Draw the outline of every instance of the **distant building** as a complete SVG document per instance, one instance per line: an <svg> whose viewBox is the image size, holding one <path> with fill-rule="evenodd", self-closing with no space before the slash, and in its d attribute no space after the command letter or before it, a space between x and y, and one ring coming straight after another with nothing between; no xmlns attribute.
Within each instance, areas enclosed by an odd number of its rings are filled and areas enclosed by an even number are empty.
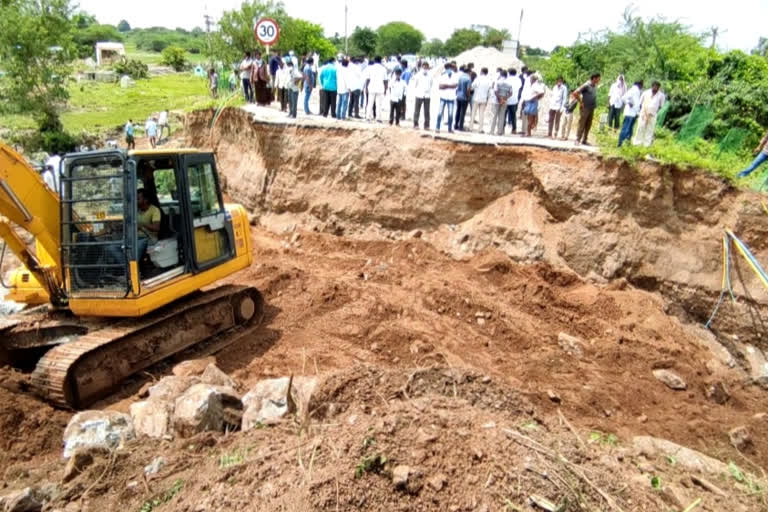
<svg viewBox="0 0 768 512"><path fill-rule="evenodd" d="M118 42L97 42L95 47L96 53L96 62L97 66L108 65L121 56L125 56L125 49L123 44Z"/></svg>

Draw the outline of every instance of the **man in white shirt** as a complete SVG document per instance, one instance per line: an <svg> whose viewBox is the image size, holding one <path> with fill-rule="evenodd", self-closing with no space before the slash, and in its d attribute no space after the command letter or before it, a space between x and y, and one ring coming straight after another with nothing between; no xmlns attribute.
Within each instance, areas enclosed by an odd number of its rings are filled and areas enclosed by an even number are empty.
<svg viewBox="0 0 768 512"><path fill-rule="evenodd" d="M367 73L365 89L368 97L367 114L367 119L372 122L375 117L378 122L383 122L384 112L383 108L384 98L387 86L387 78L388 74L386 69L382 64L382 57L378 56L374 58L374 63L366 68ZM374 105L376 111L374 117Z"/></svg>
<svg viewBox="0 0 768 512"><path fill-rule="evenodd" d="M521 74L521 84L522 84L520 92L520 103L518 111L521 121L521 131L523 135L527 133L527 117L523 112L525 105L526 98L530 95L530 91L531 81L530 82L531 71L524 67L524 71Z"/></svg>
<svg viewBox="0 0 768 512"><path fill-rule="evenodd" d="M624 104L622 99L626 92L626 88L624 76L620 74L615 82L611 86L609 93L609 109L608 126L618 130L621 114L621 110Z"/></svg>
<svg viewBox="0 0 768 512"><path fill-rule="evenodd" d="M347 68L347 84L350 91L350 99L348 111L348 117L351 118L361 119L360 114L360 101L363 85L363 80L361 66L358 59L353 59Z"/></svg>
<svg viewBox="0 0 768 512"><path fill-rule="evenodd" d="M347 59L342 57L342 60L336 64L337 80L337 103L336 118L339 120L344 120L347 116L348 103L350 95L348 73L349 62Z"/></svg>
<svg viewBox="0 0 768 512"><path fill-rule="evenodd" d="M645 91L642 95L640 101L640 107L638 128L633 141L634 146L642 145L648 147L652 144L655 130L657 116L665 101L665 96L660 90L660 82L654 81L651 89Z"/></svg>
<svg viewBox="0 0 768 512"><path fill-rule="evenodd" d="M240 75L242 82L244 95L246 102L253 103L253 90L250 79L253 62L250 52L246 52L244 58L239 65Z"/></svg>
<svg viewBox="0 0 768 512"><path fill-rule="evenodd" d="M57 194L59 193L60 175L60 171L61 157L57 154L55 154L47 159L44 165L42 175L44 182Z"/></svg>
<svg viewBox="0 0 768 512"><path fill-rule="evenodd" d="M160 112L157 125L159 132L159 139L162 139L164 130L167 130L169 138L171 134L169 123L169 117L167 109Z"/></svg>
<svg viewBox="0 0 768 512"><path fill-rule="evenodd" d="M554 87L552 89L550 93L549 111L548 132L548 137L553 139L553 127L554 129L554 137L556 137L559 130L562 113L565 109L567 101L567 88L564 84L563 76L559 76Z"/></svg>
<svg viewBox="0 0 768 512"><path fill-rule="evenodd" d="M538 121L539 102L545 94L545 88L538 73L533 73L529 78L530 86L527 92L523 94L524 108L523 114L527 118L526 129L522 135L529 137L536 128Z"/></svg>
<svg viewBox="0 0 768 512"><path fill-rule="evenodd" d="M393 80L389 83L390 101L390 125L392 125L394 121L398 127L403 113L402 111L403 105L402 100L404 99L406 90L406 85L405 81L401 79L402 72L398 67L393 74Z"/></svg>
<svg viewBox="0 0 768 512"><path fill-rule="evenodd" d="M473 107L469 131L473 131L471 130L479 113L479 126L480 133L485 133L484 129L485 125L485 115L491 90L491 81L489 77L487 68L481 68L480 73L471 85Z"/></svg>
<svg viewBox="0 0 768 512"><path fill-rule="evenodd" d="M522 83L520 79L517 75L517 70L513 68L509 68L506 80L511 88L511 96L507 99L506 110L506 124L512 127L511 133L515 135L517 126L516 120L517 118L517 111Z"/></svg>
<svg viewBox="0 0 768 512"><path fill-rule="evenodd" d="M458 80L457 75L454 71L452 63L445 64L445 71L441 77L438 84L440 99L440 110L437 119L436 131L439 132L444 111L447 106L448 112L447 124L449 133L453 133L453 120L456 96L456 89L458 85Z"/></svg>
<svg viewBox="0 0 768 512"><path fill-rule="evenodd" d="M421 70L413 76L415 104L413 123L414 129L418 129L420 113L422 106L424 107L424 130L430 130L430 102L432 87L432 78L429 71L430 67L428 62L424 61L421 66Z"/></svg>
<svg viewBox="0 0 768 512"><path fill-rule="evenodd" d="M621 99L624 105L624 117L618 141L618 147L622 146L623 142L631 138L634 125L636 121L640 108L640 101L643 84L642 80L636 82L626 93Z"/></svg>

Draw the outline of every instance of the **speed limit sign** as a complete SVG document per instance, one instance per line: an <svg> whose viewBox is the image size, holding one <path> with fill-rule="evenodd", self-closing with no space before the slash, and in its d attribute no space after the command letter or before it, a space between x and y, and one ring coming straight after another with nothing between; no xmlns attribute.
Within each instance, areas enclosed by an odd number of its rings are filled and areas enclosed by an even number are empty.
<svg viewBox="0 0 768 512"><path fill-rule="evenodd" d="M267 46L275 44L278 40L280 31L278 23L274 19L268 18L262 18L254 25L254 32L256 39L264 45Z"/></svg>

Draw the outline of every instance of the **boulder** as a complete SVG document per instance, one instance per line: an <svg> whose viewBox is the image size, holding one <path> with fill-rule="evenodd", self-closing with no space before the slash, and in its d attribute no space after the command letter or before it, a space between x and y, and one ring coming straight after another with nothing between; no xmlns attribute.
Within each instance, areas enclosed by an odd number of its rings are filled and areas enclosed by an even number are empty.
<svg viewBox="0 0 768 512"><path fill-rule="evenodd" d="M728 473L728 467L725 463L696 451L667 440L648 436L635 436L633 439L633 447L638 455L643 455L650 459L669 456L674 457L676 465L690 471L707 473L715 475L719 475L722 473Z"/></svg>
<svg viewBox="0 0 768 512"><path fill-rule="evenodd" d="M53 500L58 491L57 485L49 484L36 486L28 487L7 496L3 500L5 503L4 512L40 512L46 503Z"/></svg>
<svg viewBox="0 0 768 512"><path fill-rule="evenodd" d="M211 363L212 364L207 365L200 378L203 383L219 386L223 386L232 388L236 388L236 384L234 380L225 373L219 369L216 365Z"/></svg>
<svg viewBox="0 0 768 512"><path fill-rule="evenodd" d="M149 399L149 400L133 403L130 407L130 413L136 434L140 436L145 436L153 438L160 438L172 434L171 424L172 410L174 402L168 402L157 399Z"/></svg>
<svg viewBox="0 0 768 512"><path fill-rule="evenodd" d="M687 384L685 382L680 376L673 372L669 370L665 369L657 369L652 371L655 378L663 383L671 389L676 390L684 390L687 388Z"/></svg>
<svg viewBox="0 0 768 512"><path fill-rule="evenodd" d="M200 376L208 366L212 364L215 365L217 361L214 356L210 356L203 358L184 361L174 366L172 370L173 375L183 377L196 376Z"/></svg>
<svg viewBox="0 0 768 512"><path fill-rule="evenodd" d="M753 445L751 437L746 427L742 425L731 429L728 433L731 444L739 451L750 451Z"/></svg>
<svg viewBox="0 0 768 512"><path fill-rule="evenodd" d="M173 401L179 396L192 386L201 382L198 377L186 376L177 376L168 376L163 378L148 390L149 398L158 401Z"/></svg>
<svg viewBox="0 0 768 512"><path fill-rule="evenodd" d="M192 386L175 400L172 422L175 432L184 437L204 431L223 431L227 429L235 430L240 428L243 412L243 405L235 391L231 388L201 383Z"/></svg>
<svg viewBox="0 0 768 512"><path fill-rule="evenodd" d="M269 424L277 421L286 414L295 412L302 417L308 413L312 394L317 384L317 378L305 377L284 377L259 381L242 399L244 407L242 429L246 431L256 427L261 424Z"/></svg>
<svg viewBox="0 0 768 512"><path fill-rule="evenodd" d="M764 388L768 389L768 363L764 355L760 349L752 345L748 344L741 347L740 346L741 352L749 366L749 373L752 380Z"/></svg>
<svg viewBox="0 0 768 512"><path fill-rule="evenodd" d="M72 417L64 432L64 458L70 458L77 448L94 449L104 449L109 450L122 447L124 443L135 438L135 432L130 415L114 411L99 411L91 410L78 413Z"/></svg>

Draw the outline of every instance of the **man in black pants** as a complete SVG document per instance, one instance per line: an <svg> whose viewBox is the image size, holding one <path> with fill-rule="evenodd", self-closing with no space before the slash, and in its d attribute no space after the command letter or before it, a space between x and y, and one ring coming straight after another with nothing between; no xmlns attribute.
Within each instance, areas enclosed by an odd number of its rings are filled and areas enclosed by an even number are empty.
<svg viewBox="0 0 768 512"><path fill-rule="evenodd" d="M596 88L600 81L601 77L600 73L594 73L589 80L572 93L573 98L579 101L580 105L580 116L578 126L576 144L588 145L588 136L591 128L594 112L596 108Z"/></svg>
<svg viewBox="0 0 768 512"><path fill-rule="evenodd" d="M429 64L423 61L422 68L410 79L414 81L414 88L415 106L413 122L413 127L418 130L420 112L423 104L424 110L424 130L430 130L430 100L432 92L432 78L429 72Z"/></svg>

